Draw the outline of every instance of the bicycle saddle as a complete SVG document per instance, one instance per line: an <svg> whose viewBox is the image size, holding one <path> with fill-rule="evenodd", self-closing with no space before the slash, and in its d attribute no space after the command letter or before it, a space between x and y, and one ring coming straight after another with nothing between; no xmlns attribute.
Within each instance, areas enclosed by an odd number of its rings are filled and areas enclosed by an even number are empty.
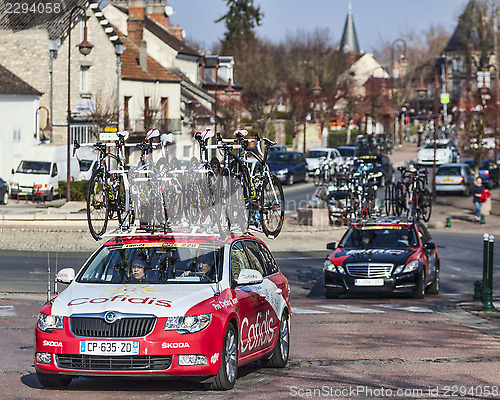
<svg viewBox="0 0 500 400"><path fill-rule="evenodd" d="M160 136L160 133L158 129L154 128L154 129L149 130L146 135L146 140L149 140Z"/></svg>
<svg viewBox="0 0 500 400"><path fill-rule="evenodd" d="M166 134L165 133L160 136L160 141L162 146L166 146L174 142L174 136L172 133Z"/></svg>
<svg viewBox="0 0 500 400"><path fill-rule="evenodd" d="M116 133L118 137L124 139L122 140L127 140L129 136L129 132L127 131L121 131Z"/></svg>
<svg viewBox="0 0 500 400"><path fill-rule="evenodd" d="M248 131L246 130L236 130L234 133L235 136L246 136L248 135Z"/></svg>
<svg viewBox="0 0 500 400"><path fill-rule="evenodd" d="M201 136L202 140L206 140L213 137L214 136L214 132L210 129L206 129L202 134Z"/></svg>

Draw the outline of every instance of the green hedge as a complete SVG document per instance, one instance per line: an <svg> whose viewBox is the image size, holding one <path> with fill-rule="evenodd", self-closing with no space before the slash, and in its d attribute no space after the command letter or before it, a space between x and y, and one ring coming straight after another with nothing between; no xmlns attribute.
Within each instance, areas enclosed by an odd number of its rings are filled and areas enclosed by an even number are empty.
<svg viewBox="0 0 500 400"><path fill-rule="evenodd" d="M80 181L72 181L70 185L70 195L72 201L86 201L86 198L88 190L89 181L85 180ZM61 198L66 197L67 189L67 181L58 181L58 192Z"/></svg>
<svg viewBox="0 0 500 400"><path fill-rule="evenodd" d="M341 129L343 130L329 131L328 137L328 141L327 146L331 148L335 148L335 147L347 145L346 140L347 142L347 129ZM355 142L357 136L358 136L359 129L352 129L350 137L351 144Z"/></svg>

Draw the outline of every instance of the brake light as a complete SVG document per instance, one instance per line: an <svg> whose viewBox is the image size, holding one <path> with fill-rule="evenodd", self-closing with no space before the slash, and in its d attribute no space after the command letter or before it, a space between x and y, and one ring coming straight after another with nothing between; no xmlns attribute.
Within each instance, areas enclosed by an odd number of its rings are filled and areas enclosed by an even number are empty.
<svg viewBox="0 0 500 400"><path fill-rule="evenodd" d="M465 182L465 178L463 177L461 177L461 179L459 183L462 184L466 183Z"/></svg>
<svg viewBox="0 0 500 400"><path fill-rule="evenodd" d="M485 171L484 171L482 175L485 176L489 176L489 171L487 170Z"/></svg>

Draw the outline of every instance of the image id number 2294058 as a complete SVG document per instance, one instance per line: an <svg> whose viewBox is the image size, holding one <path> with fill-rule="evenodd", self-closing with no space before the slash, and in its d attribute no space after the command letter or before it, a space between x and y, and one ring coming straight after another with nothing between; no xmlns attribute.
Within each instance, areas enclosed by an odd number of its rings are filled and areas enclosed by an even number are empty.
<svg viewBox="0 0 500 400"><path fill-rule="evenodd" d="M62 5L58 2L32 1L21 2L15 1L17 2L5 2L5 13L8 14L54 14L59 14L62 10Z"/></svg>

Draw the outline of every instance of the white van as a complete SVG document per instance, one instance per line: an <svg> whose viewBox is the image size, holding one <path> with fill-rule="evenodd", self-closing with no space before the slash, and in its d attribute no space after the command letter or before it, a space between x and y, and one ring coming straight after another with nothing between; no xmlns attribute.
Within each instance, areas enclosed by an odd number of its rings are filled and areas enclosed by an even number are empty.
<svg viewBox="0 0 500 400"><path fill-rule="evenodd" d="M94 148L88 147L82 147L75 153L79 164L79 172L77 176L77 180L90 180L93 172L97 167L98 161L98 152Z"/></svg>
<svg viewBox="0 0 500 400"><path fill-rule="evenodd" d="M333 161L336 165L343 164L343 159L338 150L333 148L317 148L308 150L305 156L307 165L308 173L312 177L316 171L324 161Z"/></svg>
<svg viewBox="0 0 500 400"><path fill-rule="evenodd" d="M12 170L11 189L11 197L15 198L19 192L31 195L35 191L39 196L43 196L44 200L52 200L57 193L58 187L58 181L67 181L67 147L44 144L31 146L23 156L16 170ZM70 156L70 176L76 179L79 172L79 166L77 158Z"/></svg>

